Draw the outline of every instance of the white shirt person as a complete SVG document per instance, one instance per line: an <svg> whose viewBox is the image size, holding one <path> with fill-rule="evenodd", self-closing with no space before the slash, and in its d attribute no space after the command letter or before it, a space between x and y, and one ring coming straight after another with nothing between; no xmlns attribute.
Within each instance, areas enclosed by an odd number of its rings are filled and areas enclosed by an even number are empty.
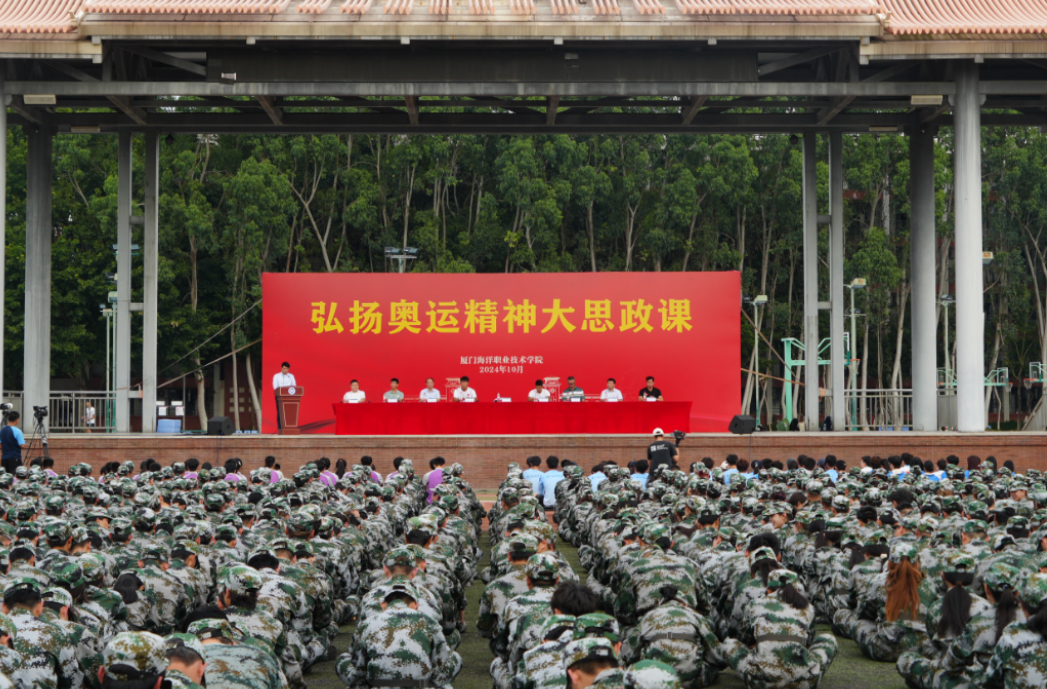
<svg viewBox="0 0 1047 689"><path fill-rule="evenodd" d="M550 394L548 390L544 389L544 382L540 380L535 381L535 388L528 393L528 399L534 401L547 402L550 398Z"/></svg>
<svg viewBox="0 0 1047 689"><path fill-rule="evenodd" d="M356 402L357 403L362 402L366 400L366 395L363 391L359 389L359 383L356 379L352 380L350 385L351 389L343 395L343 402L348 403Z"/></svg>
<svg viewBox="0 0 1047 689"><path fill-rule="evenodd" d="M473 402L477 399L476 391L469 386L469 377L463 376L460 380L460 387L454 390L453 396L455 400L459 402L466 401Z"/></svg>
<svg viewBox="0 0 1047 689"><path fill-rule="evenodd" d="M621 401L624 399L621 391L616 389L616 380L610 377L607 381L607 388L601 392L601 400L606 402L607 401L614 402Z"/></svg>
<svg viewBox="0 0 1047 689"><path fill-rule="evenodd" d="M294 375L290 373L290 364L284 361L281 366L281 371L273 376L273 387L274 391L282 387L289 387L297 385Z"/></svg>
<svg viewBox="0 0 1047 689"><path fill-rule="evenodd" d="M419 394L419 400L425 402L438 401L442 399L440 391L435 388L435 383L434 378L430 377L426 379L426 387Z"/></svg>

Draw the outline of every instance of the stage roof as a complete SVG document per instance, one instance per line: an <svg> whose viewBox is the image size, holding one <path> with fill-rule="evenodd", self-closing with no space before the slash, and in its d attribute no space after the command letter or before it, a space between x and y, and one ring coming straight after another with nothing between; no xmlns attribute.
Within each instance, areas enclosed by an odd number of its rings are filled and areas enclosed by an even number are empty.
<svg viewBox="0 0 1047 689"><path fill-rule="evenodd" d="M1047 3L1042 0L0 0L0 57L6 58L5 91L11 97L12 123L64 131L273 132L704 132L901 131L908 127L949 124L954 57L979 61L986 125L1047 125Z"/></svg>

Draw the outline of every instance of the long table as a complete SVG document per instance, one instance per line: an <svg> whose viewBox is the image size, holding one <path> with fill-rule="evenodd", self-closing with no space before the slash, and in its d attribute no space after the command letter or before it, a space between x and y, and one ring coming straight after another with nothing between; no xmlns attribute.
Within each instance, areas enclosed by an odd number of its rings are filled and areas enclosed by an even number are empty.
<svg viewBox="0 0 1047 689"><path fill-rule="evenodd" d="M474 434L497 435L534 434L648 434L660 426L668 434L675 430L688 431L691 402L626 402L606 403L588 401L577 403L556 402L454 403L333 403L337 435L463 435Z"/></svg>

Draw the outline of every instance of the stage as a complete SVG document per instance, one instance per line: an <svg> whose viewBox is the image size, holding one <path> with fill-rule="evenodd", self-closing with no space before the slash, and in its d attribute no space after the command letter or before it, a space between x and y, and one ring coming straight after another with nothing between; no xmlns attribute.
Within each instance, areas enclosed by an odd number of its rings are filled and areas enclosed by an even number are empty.
<svg viewBox="0 0 1047 689"><path fill-rule="evenodd" d="M652 439L648 435L376 436L303 435L294 437L254 434L223 436L97 433L50 436L50 451L61 474L72 464L86 462L98 468L107 462L131 460L137 464L150 457L165 465L191 457L216 465L233 456L243 459L246 471L262 465L265 455L274 455L288 477L302 464L322 456L347 459L350 466L366 453L374 458L376 470L384 475L392 471L392 459L398 455L412 458L419 473L428 471L428 459L440 454L450 463L461 462L466 468L465 476L476 489L493 489L504 478L506 465L513 460L522 466L529 455L553 455L578 462L586 471L600 461L613 460L623 467L628 461L645 457L645 449ZM719 463L729 453L752 459L769 457L783 461L802 452L817 457L831 453L855 467L863 454L885 456L909 451L926 460L957 454L965 467L967 455L995 456L1000 463L1009 459L1022 471L1032 468L1047 472L1047 432L1015 432L974 434L895 432L841 433L759 433L751 437L726 434L690 434L680 447L680 463L685 466L707 455Z"/></svg>

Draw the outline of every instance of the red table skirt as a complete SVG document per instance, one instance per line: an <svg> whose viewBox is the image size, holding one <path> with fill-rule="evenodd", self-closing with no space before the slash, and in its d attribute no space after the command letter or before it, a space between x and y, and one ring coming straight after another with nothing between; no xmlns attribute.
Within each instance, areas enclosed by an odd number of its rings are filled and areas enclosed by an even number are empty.
<svg viewBox="0 0 1047 689"><path fill-rule="evenodd" d="M654 428L660 427L669 435L675 430L689 431L691 402L628 402L606 403L589 401L580 403L553 402L473 403L440 402L436 403L333 403L337 435L443 435L582 434L650 434Z"/></svg>

